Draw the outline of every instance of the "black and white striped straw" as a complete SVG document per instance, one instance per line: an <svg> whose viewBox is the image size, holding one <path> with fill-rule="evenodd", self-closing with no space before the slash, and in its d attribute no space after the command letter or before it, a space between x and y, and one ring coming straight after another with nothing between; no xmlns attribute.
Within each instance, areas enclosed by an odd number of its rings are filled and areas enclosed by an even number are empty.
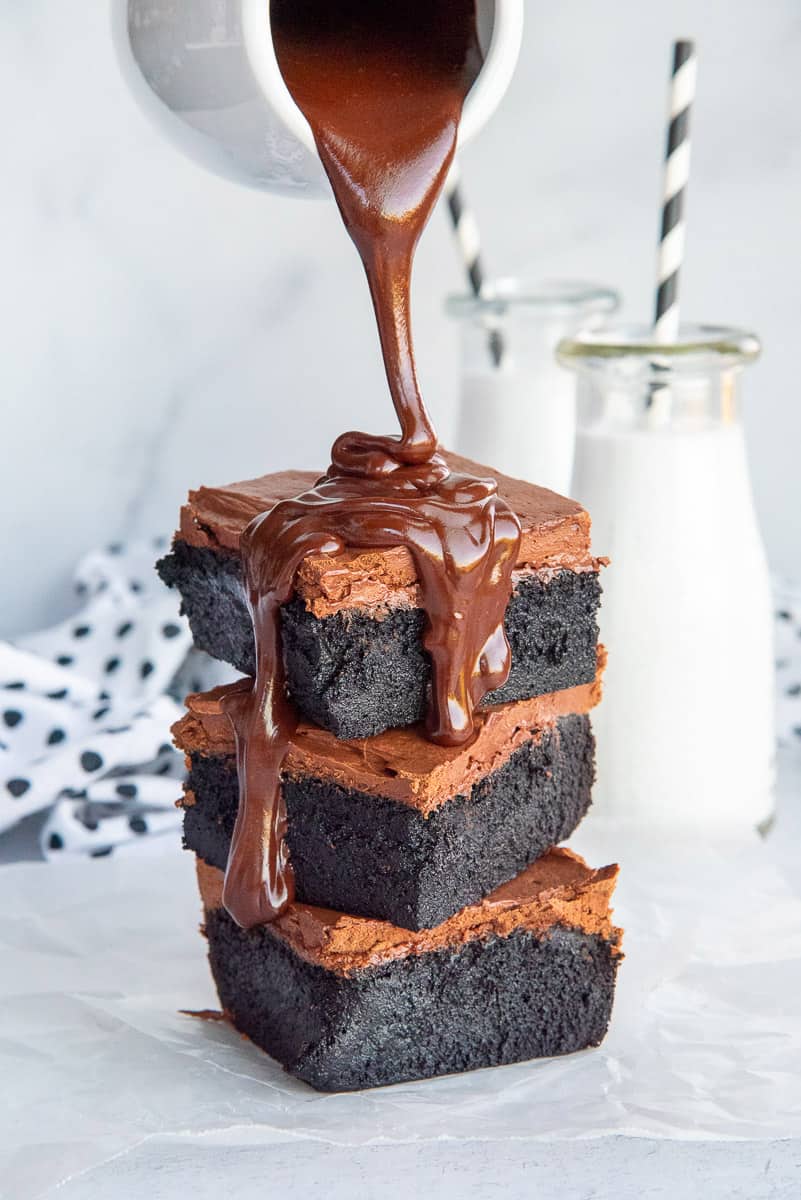
<svg viewBox="0 0 801 1200"><path fill-rule="evenodd" d="M697 62L694 43L689 40L674 41L669 100L669 119L666 146L661 226L659 243L654 332L657 341L672 342L677 338L679 327L679 278L684 256L685 240L685 211L690 162L690 116L696 88Z"/></svg>
<svg viewBox="0 0 801 1200"><path fill-rule="evenodd" d="M480 236L477 222L465 199L458 166L455 160L449 173L444 190L454 234L473 295L479 298L486 297L486 278L482 260ZM488 349L493 366L499 367L504 359L505 348L503 336L499 328L490 326L487 335Z"/></svg>

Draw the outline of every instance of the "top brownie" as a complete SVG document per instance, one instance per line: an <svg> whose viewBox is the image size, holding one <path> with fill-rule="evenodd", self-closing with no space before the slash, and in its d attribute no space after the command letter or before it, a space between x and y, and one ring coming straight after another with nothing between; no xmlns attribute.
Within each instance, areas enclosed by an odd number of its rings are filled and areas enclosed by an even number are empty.
<svg viewBox="0 0 801 1200"><path fill-rule="evenodd" d="M282 635L289 693L302 714L342 738L368 737L390 728L414 723L425 714L431 664L422 644L424 618L413 557L405 547L391 546L378 551L347 550L339 556L310 555L301 565L295 581L295 597L282 609ZM446 456L452 469L497 478L500 493L520 517L522 535L505 626L513 657L508 682L487 697L486 703L506 703L590 682L596 676L597 610L600 598L599 561L590 552L590 518L577 502L450 454ZM203 487L190 492L171 551L157 566L164 581L179 589L197 647L249 674L255 673L253 634L243 586L239 539L249 522L279 500L295 496L311 487L319 476L311 472L287 471L221 487Z"/></svg>

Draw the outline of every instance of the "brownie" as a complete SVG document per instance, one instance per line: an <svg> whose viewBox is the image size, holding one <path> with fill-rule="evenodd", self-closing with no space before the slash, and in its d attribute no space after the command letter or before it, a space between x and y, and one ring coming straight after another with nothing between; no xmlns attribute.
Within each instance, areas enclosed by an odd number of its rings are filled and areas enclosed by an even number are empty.
<svg viewBox="0 0 801 1200"><path fill-rule="evenodd" d="M299 900L417 930L437 925L462 907L475 902L573 832L589 807L594 770L594 741L587 712L601 690L596 684L492 710L484 716L476 743L460 752L433 746L418 728L392 732L358 743L341 744L325 731L300 728L281 777L288 818L287 838ZM229 687L188 699L189 715L175 726L176 744L187 753L189 770L185 800L184 843L212 867L225 868L238 805L238 786L233 736L221 706Z"/></svg>
<svg viewBox="0 0 801 1200"><path fill-rule="evenodd" d="M415 723L424 717L430 678L430 659L422 644L425 616L420 608L396 607L374 614L368 609L346 609L324 617L315 617L296 596L280 613L288 691L302 714L343 739L367 737L389 728ZM520 577L507 608L505 627L512 654L512 667L506 684L485 698L485 705L513 701L589 682L595 675L598 631L597 616L601 591L597 572L562 571L546 581L534 575ZM248 675L255 672L253 633L242 584L240 560L231 555L178 542L158 567L163 580L181 592L183 611L188 617L196 646Z"/></svg>
<svg viewBox="0 0 801 1200"><path fill-rule="evenodd" d="M338 557L310 556L299 571L293 599L281 610L281 628L289 693L301 713L341 738L360 738L419 721L425 712L431 665L422 643L425 620L410 552L398 546L381 551L349 552ZM580 505L535 486L498 475L499 488L520 517L523 534L505 626L512 653L512 666L506 685L486 698L485 704L506 703L589 682L595 677L600 594L599 561L590 554L588 517ZM255 673L253 633L243 587L239 540L248 522L267 507L312 485L315 477L310 473L286 472L220 488L202 488L190 494L171 552L157 564L163 581L179 590L197 647L249 674ZM488 469L449 455L453 467L487 475Z"/></svg>
<svg viewBox="0 0 801 1200"><path fill-rule="evenodd" d="M198 869L210 963L223 1011L233 1025L296 1076L321 1091L346 1091L572 1052L599 1044L609 1026L621 934L612 924L609 904L617 868L593 871L569 851L553 851L481 902L432 930L412 934L388 924L296 904L275 923L243 932L220 906L221 873L203 865Z"/></svg>

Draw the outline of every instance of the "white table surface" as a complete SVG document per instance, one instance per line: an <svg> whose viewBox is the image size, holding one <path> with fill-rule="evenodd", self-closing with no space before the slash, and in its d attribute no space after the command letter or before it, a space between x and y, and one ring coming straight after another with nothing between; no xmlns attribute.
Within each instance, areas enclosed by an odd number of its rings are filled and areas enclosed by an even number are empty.
<svg viewBox="0 0 801 1200"><path fill-rule="evenodd" d="M437 1191L443 1198L528 1197L640 1200L653 1197L757 1200L801 1196L801 1139L710 1141L611 1136L547 1143L533 1138L501 1143L493 1139L458 1145L448 1139L397 1144L349 1146L299 1139L278 1131L242 1137L241 1130L231 1146L225 1133L188 1146L180 1135L156 1136L67 1180L55 1191L51 1188L28 1194L70 1200L116 1200L145 1194L149 1200L203 1200L228 1193L236 1200L265 1196L325 1195L328 1200L354 1197L385 1200ZM782 762L777 820L768 843L778 866L801 896L801 760L797 757ZM0 1195L6 1200L19 1198L0 1179ZM11 845L19 852L24 846L18 833Z"/></svg>

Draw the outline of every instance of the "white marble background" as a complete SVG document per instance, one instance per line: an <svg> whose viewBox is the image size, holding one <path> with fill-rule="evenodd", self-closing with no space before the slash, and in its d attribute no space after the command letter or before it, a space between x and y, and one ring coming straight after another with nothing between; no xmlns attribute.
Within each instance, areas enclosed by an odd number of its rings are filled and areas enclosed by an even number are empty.
<svg viewBox="0 0 801 1200"><path fill-rule="evenodd" d="M0 225L0 390L4 415L0 436L0 563L0 635L48 622L64 608L64 583L77 556L100 541L170 529L187 487L256 474L282 465L321 466L331 439L346 426L375 427L387 411L378 354L356 257L330 205L273 198L223 183L177 155L141 115L121 81L111 48L105 0L6 0L0 11L0 92L3 219ZM695 36L701 53L685 296L686 317L750 325L764 337L765 357L748 380L748 424L756 497L774 567L801 570L801 407L797 401L801 272L801 10L794 0L755 5L749 0L666 0L662 3L528 0L529 18L519 76L492 126L464 157L466 181L483 225L488 259L502 271L528 264L534 275L594 278L620 287L631 318L650 314L668 44L672 36ZM441 313L443 294L462 280L442 213L423 240L416 279L417 335L423 385L446 440L453 425L456 374L456 336Z"/></svg>

